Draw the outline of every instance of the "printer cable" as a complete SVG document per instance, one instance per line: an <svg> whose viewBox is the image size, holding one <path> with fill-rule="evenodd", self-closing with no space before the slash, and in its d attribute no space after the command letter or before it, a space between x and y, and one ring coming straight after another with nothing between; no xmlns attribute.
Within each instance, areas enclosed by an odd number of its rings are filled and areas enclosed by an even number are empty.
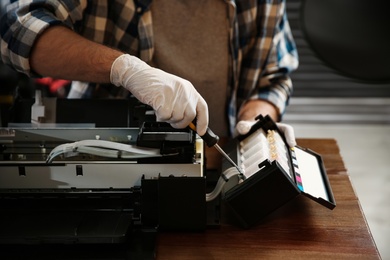
<svg viewBox="0 0 390 260"><path fill-rule="evenodd" d="M58 146L53 149L48 156L46 160L47 163L51 163L56 156L63 155L66 157L70 157L78 155L80 153L82 153L94 155L111 158L119 158L130 159L139 158L154 157L158 157L162 156L159 149L149 148L145 147L141 147L130 145L114 142L102 140L83 140L78 142L63 144Z"/></svg>
<svg viewBox="0 0 390 260"><path fill-rule="evenodd" d="M240 172L238 170L236 167L230 167L223 172L219 178L215 187L213 191L209 193L206 194L206 201L208 202L213 200L218 197L222 190L225 185L229 180L231 178L234 176L238 175L238 176L241 180L245 180L246 177Z"/></svg>

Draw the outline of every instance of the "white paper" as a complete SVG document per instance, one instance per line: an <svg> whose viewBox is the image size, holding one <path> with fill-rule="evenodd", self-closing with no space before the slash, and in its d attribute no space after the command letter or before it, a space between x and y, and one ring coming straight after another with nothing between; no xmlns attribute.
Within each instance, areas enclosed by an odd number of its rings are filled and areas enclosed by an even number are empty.
<svg viewBox="0 0 390 260"><path fill-rule="evenodd" d="M329 201L326 188L322 177L321 170L319 166L317 158L313 155L296 147L294 147L295 153L298 164L300 176L301 176L302 184L304 192L309 194L317 198L322 198Z"/></svg>

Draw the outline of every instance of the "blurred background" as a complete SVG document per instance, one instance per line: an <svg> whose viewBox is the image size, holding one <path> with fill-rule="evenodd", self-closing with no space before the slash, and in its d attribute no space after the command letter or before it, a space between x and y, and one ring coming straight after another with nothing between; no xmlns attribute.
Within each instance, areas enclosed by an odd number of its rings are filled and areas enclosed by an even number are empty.
<svg viewBox="0 0 390 260"><path fill-rule="evenodd" d="M386 1L374 0L369 2L357 0L287 0L287 11L289 20L298 49L300 60L300 67L292 76L294 87L294 93L284 118L285 122L293 125L297 137L310 138L333 138L337 140L341 153L375 241L383 259L390 259L390 205L388 201L390 197L390 120L390 49L390 35L386 33L390 20L384 5Z"/></svg>

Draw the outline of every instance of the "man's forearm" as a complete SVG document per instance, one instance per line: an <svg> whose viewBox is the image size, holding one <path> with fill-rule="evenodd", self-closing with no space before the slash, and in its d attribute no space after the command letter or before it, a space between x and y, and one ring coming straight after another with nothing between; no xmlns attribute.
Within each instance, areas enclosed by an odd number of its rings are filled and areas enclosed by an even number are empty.
<svg viewBox="0 0 390 260"><path fill-rule="evenodd" d="M55 78L84 81L87 82L106 83L110 83L110 71L113 61L123 53L121 52L88 40L67 28L62 26L53 26L45 31L38 39L34 45L30 60L30 65L35 72L43 76L47 76Z"/></svg>
<svg viewBox="0 0 390 260"><path fill-rule="evenodd" d="M279 117L279 113L277 109L274 105L269 102L265 100L248 100L243 106L240 111L238 115L238 120L246 120L251 121L255 119L258 115L262 114L263 116L268 115L275 121L278 121Z"/></svg>

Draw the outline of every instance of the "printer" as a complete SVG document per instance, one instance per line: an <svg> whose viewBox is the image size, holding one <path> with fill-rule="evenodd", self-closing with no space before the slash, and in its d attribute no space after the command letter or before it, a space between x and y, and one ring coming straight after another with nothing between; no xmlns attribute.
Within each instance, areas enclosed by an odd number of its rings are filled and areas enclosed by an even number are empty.
<svg viewBox="0 0 390 260"><path fill-rule="evenodd" d="M207 169L203 140L191 129L174 129L168 124L156 121L147 108L133 102L121 101L129 114L123 117L125 124L117 126L92 126L69 122L69 115L63 119L57 114L58 123L36 126L23 123L12 124L0 129L0 245L10 248L17 246L38 247L47 249L46 245L67 245L87 248L93 245L100 249L107 245L126 247L133 256L142 251L142 258L148 259L145 254L152 258L156 233L167 231L204 232L207 228L222 226L221 204L229 208L242 228L249 228L259 223L264 217L300 195L306 196L331 209L336 205L320 155L301 147L290 149L273 121L268 117L259 117L249 133L231 140L223 150L243 169L243 173L232 167L226 159L222 163L221 172L210 174ZM73 107L70 100L58 102L64 106ZM56 107L58 112L65 109Z"/></svg>

